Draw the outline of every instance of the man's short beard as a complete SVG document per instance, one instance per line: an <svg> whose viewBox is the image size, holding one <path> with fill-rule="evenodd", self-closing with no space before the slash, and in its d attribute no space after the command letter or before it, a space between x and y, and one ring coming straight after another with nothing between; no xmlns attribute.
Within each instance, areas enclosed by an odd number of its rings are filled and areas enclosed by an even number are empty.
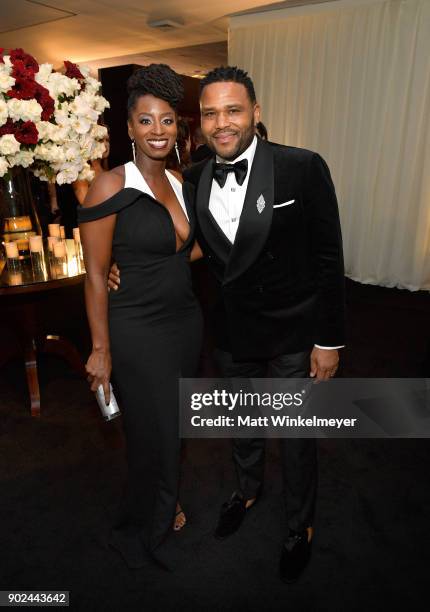
<svg viewBox="0 0 430 612"><path fill-rule="evenodd" d="M221 157L227 161L233 161L243 153L250 145L251 144L255 134L254 130L254 126L252 126L248 137L243 144L241 142L238 149L233 155L232 155L228 157L223 156L219 156Z"/></svg>

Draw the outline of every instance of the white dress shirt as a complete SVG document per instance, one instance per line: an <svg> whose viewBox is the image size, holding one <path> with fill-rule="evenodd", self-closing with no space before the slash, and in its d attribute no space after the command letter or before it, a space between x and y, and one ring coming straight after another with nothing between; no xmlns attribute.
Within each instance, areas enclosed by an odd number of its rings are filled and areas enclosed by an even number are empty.
<svg viewBox="0 0 430 612"><path fill-rule="evenodd" d="M248 169L246 177L242 185L237 184L234 172L228 172L225 187L221 188L215 179L213 179L209 203L209 209L212 215L223 232L232 244L234 243L243 207L252 165L257 144L257 137L254 136L253 141L243 153L233 161L225 160L217 156L216 161L219 163L235 163L244 159L248 159Z"/></svg>
<svg viewBox="0 0 430 612"><path fill-rule="evenodd" d="M255 154L257 143L257 136L255 136L247 149L233 161L223 159L218 156L216 158L216 163L235 163L244 159L248 159L248 169L246 177L242 185L238 185L234 172L229 172L224 186L222 189L214 178L212 184L209 202L209 210L217 223L230 242L234 244L235 239L243 207L252 165ZM315 347L328 350L343 348L343 346L329 347L315 345Z"/></svg>

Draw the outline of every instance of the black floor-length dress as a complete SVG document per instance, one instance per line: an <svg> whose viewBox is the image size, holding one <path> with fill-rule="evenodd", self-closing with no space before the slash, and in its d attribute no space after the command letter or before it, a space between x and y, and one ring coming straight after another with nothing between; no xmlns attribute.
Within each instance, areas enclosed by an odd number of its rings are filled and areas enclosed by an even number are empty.
<svg viewBox="0 0 430 612"><path fill-rule="evenodd" d="M156 558L172 531L178 492L180 440L178 434L178 378L195 376L200 351L202 331L202 316L192 288L189 258L194 232L194 214L187 195L182 196L182 186L170 172L166 174L190 223L190 235L180 249L176 251L176 233L170 213L153 195L136 166L130 161L125 167L125 188L98 206L79 209L79 223L91 222L111 214L117 214L113 240L113 257L120 269L121 279L119 289L109 293L109 325L112 360L112 384L121 406L127 445L128 483L119 518L112 533L111 544L120 551L130 567L139 567L147 563L148 553Z"/></svg>

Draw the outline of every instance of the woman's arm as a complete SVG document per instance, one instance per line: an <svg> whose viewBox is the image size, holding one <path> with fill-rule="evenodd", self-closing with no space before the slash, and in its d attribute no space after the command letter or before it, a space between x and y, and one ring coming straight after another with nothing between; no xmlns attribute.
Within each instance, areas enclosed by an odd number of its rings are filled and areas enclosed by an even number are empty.
<svg viewBox="0 0 430 612"><path fill-rule="evenodd" d="M94 221L80 224L80 231L82 242L86 272L85 285L85 297L87 314L92 338L92 352L86 365L92 392L96 391L99 385L103 385L106 403L110 402L109 383L111 372L111 361L108 324L108 312L107 279L110 266L113 234L117 215L113 214ZM106 173L97 178L91 186L83 205L87 207L96 205L111 197L122 188L122 179L119 175L112 173Z"/></svg>
<svg viewBox="0 0 430 612"><path fill-rule="evenodd" d="M80 205L84 205L84 202L89 190L89 183L85 180L76 180L72 185L74 192L75 195Z"/></svg>
<svg viewBox="0 0 430 612"><path fill-rule="evenodd" d="M195 241L191 251L190 258L190 262L193 262L203 258L203 254L201 249L197 241Z"/></svg>

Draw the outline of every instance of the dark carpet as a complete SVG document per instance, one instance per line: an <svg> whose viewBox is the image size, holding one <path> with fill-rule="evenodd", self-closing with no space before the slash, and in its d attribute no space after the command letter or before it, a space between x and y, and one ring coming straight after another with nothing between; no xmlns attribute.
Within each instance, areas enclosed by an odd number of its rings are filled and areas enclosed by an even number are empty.
<svg viewBox="0 0 430 612"><path fill-rule="evenodd" d="M193 610L197 611L260 610L417 610L427 604L426 588L429 574L430 444L424 439L386 440L319 440L320 483L312 563L298 584L288 587L278 580L277 569L283 530L280 476L276 440L268 442L265 489L261 501L249 514L239 532L221 544L211 536L220 505L235 488L229 440L187 440L180 497L188 518L188 526L176 536L189 554L189 562L172 574L155 567L130 572L117 555L104 547L104 537L114 516L125 476L124 448L120 420L104 424L86 382L78 378L60 359L40 357L42 418L30 418L24 370L20 361L12 361L0 371L0 590L69 590L71 610L142 611ZM344 350L342 375L353 377L429 377L430 295L348 283L348 348Z"/></svg>

